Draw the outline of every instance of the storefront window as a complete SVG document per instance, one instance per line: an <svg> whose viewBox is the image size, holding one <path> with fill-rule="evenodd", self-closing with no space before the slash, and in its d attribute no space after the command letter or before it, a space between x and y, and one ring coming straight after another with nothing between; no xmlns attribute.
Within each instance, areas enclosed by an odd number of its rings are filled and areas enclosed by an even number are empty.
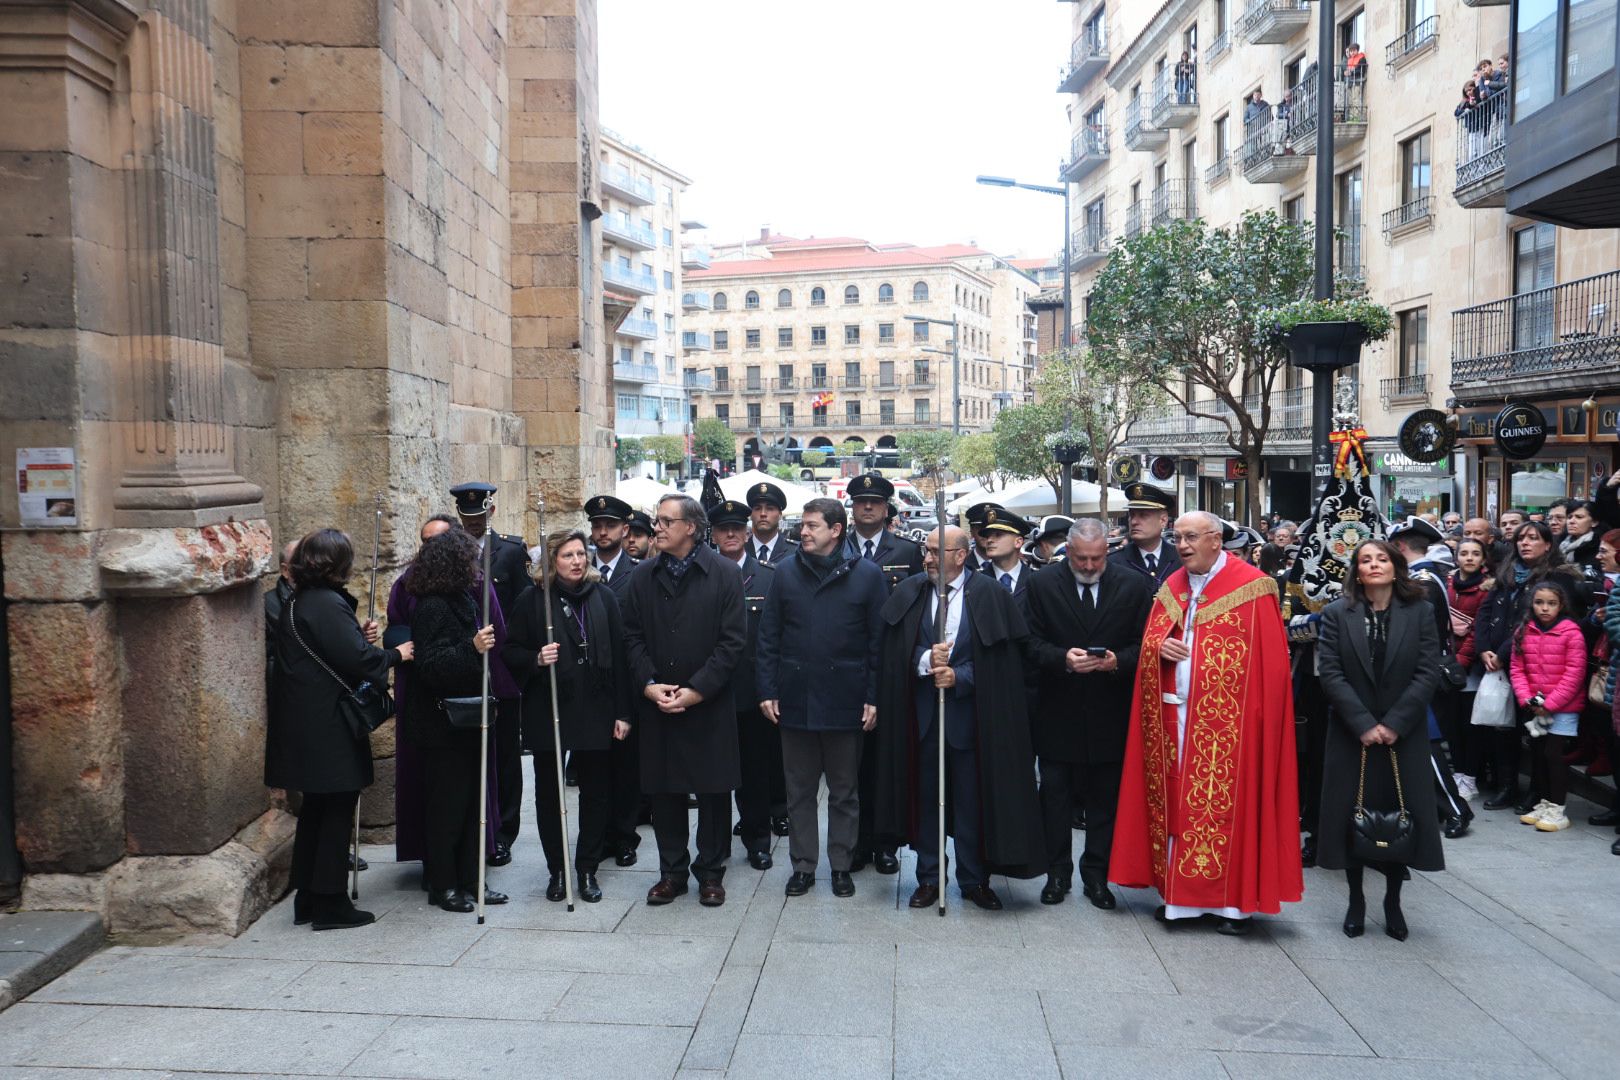
<svg viewBox="0 0 1620 1080"><path fill-rule="evenodd" d="M1563 462L1511 462L1510 467L1508 507L1522 510L1527 514L1544 513L1552 503L1567 496L1567 464Z"/></svg>

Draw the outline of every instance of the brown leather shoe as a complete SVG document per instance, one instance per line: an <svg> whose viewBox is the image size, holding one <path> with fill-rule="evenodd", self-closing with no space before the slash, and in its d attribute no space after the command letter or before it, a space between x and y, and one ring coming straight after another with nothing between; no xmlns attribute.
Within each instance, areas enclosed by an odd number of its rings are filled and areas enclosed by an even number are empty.
<svg viewBox="0 0 1620 1080"><path fill-rule="evenodd" d="M670 903L679 896L684 895L688 890L687 884L670 877L661 877L659 881L649 889L646 900L647 904L653 906L662 906Z"/></svg>
<svg viewBox="0 0 1620 1080"><path fill-rule="evenodd" d="M717 907L724 904L726 895L723 885L718 881L708 881L700 883L699 894L699 901L702 906L711 907Z"/></svg>
<svg viewBox="0 0 1620 1080"><path fill-rule="evenodd" d="M989 885L982 884L962 891L964 898L984 910L1003 910L1003 904L999 897Z"/></svg>
<svg viewBox="0 0 1620 1080"><path fill-rule="evenodd" d="M909 907L916 909L925 909L935 906L939 899L939 887L935 884L919 884L911 896L909 902Z"/></svg>

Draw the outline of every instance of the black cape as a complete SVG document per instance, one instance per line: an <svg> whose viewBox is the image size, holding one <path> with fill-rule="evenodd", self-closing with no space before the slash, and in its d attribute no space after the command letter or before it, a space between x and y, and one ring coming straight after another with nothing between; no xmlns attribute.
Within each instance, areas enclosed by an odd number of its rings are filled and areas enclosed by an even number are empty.
<svg viewBox="0 0 1620 1080"><path fill-rule="evenodd" d="M983 858L989 871L1018 879L1045 875L1047 864L1024 685L1023 651L1029 630L1010 593L980 574L967 574L966 602L971 623L982 816ZM919 832L916 769L938 767L934 761L919 762L912 657L932 586L931 578L916 576L899 582L883 609L878 714L871 751L876 755L875 833L915 844Z"/></svg>

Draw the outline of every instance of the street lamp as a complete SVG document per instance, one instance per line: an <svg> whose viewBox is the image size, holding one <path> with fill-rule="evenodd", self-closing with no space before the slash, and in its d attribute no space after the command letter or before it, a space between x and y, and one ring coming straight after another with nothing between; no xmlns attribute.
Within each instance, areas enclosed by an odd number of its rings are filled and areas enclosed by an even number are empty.
<svg viewBox="0 0 1620 1080"><path fill-rule="evenodd" d="M909 314L904 316L906 320L915 324L930 324L950 327L952 333L949 353L952 360L952 395L953 409L952 432L953 436L960 436L960 367L958 321L955 315L949 320L945 320ZM921 351L943 353L945 350L926 348Z"/></svg>
<svg viewBox="0 0 1620 1080"><path fill-rule="evenodd" d="M1069 201L1067 187L1023 183L1006 177L979 175L975 181L981 185L1006 188L1015 188L1059 196L1063 199L1064 207L1063 242L1063 285L1064 319L1061 342L1066 351L1072 346L1072 323L1073 313L1071 287L1072 244Z"/></svg>

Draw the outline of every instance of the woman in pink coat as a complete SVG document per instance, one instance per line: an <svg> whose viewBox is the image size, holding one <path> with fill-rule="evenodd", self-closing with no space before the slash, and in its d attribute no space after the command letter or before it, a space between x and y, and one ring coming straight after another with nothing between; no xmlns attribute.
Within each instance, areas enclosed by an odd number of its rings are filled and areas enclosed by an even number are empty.
<svg viewBox="0 0 1620 1080"><path fill-rule="evenodd" d="M1519 819L1541 831L1556 832L1570 826L1565 810L1567 795L1567 774L1563 759L1567 743L1576 733L1585 697L1587 658L1584 636L1570 614L1571 600L1561 587L1550 581L1537 586L1532 596L1530 617L1519 630L1511 664L1511 679L1517 700L1530 717L1525 726L1533 740L1541 739L1540 753L1532 755L1532 790L1543 795L1536 805Z"/></svg>

